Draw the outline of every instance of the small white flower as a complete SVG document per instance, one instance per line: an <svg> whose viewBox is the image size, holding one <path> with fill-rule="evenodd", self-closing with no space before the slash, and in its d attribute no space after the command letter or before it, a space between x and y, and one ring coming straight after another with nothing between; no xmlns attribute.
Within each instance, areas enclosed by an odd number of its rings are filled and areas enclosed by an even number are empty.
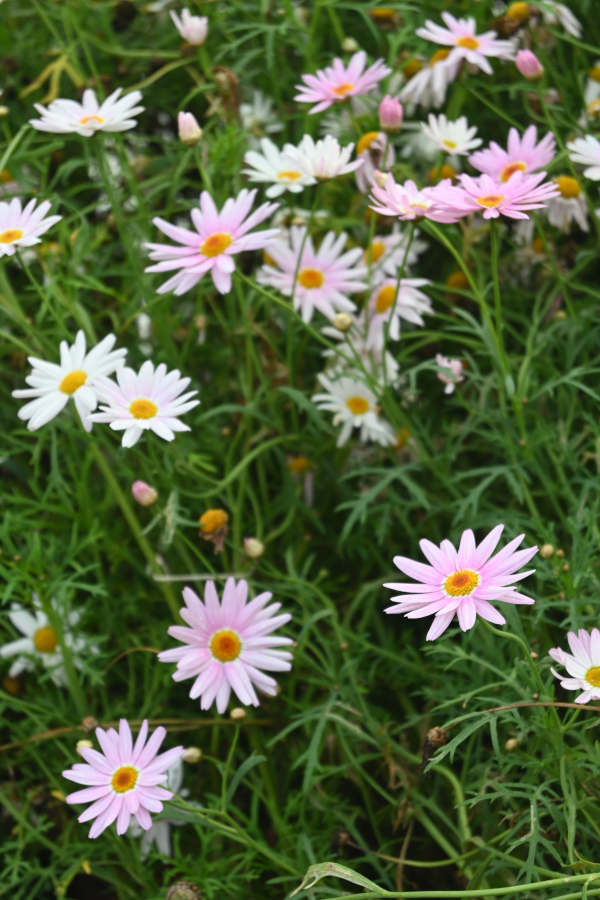
<svg viewBox="0 0 600 900"><path fill-rule="evenodd" d="M171 11L170 16L181 37L191 45L201 45L205 42L208 30L208 21L207 17L193 16L186 7L181 12L180 18L175 11Z"/></svg>
<svg viewBox="0 0 600 900"><path fill-rule="evenodd" d="M400 93L399 97L402 103L415 106L420 105L426 108L439 108L444 103L448 86L456 78L460 64L460 59L447 58L449 53L443 50L435 53L429 63L407 81Z"/></svg>
<svg viewBox="0 0 600 900"><path fill-rule="evenodd" d="M51 205L47 200L36 207L37 200L33 199L22 209L20 198L13 198L10 202L0 201L0 256L13 255L17 249L31 246L40 242L40 235L44 233L63 217L57 215L44 218Z"/></svg>
<svg viewBox="0 0 600 900"><path fill-rule="evenodd" d="M273 101L259 91L254 91L250 102L241 102L239 109L240 120L243 128L248 134L250 147L258 147L260 138L268 134L280 132L283 128L283 124L274 109Z"/></svg>
<svg viewBox="0 0 600 900"><path fill-rule="evenodd" d="M272 185L266 191L266 197L274 198L287 191L294 193L299 193L307 186L316 183L316 179L303 168L301 160L294 158L288 154L288 149L295 149L293 145L287 144L280 150L269 138L263 138L260 142L262 153L250 149L244 156L244 161L248 167L242 171L249 176L251 181L268 183Z"/></svg>
<svg viewBox="0 0 600 900"><path fill-rule="evenodd" d="M547 201L545 212L550 223L566 234L574 221L585 233L589 230L588 221L588 209L586 199L577 180L569 176L562 175L555 178L554 182L558 186L560 193Z"/></svg>
<svg viewBox="0 0 600 900"><path fill-rule="evenodd" d="M166 441L174 440L175 432L190 431L189 427L180 421L179 417L198 405L199 401L192 399L198 391L183 392L190 383L190 378L181 378L178 370L167 372L166 364L160 364L155 368L148 359L138 373L127 367L123 367L116 374L118 384L107 378L99 379L97 386L98 397L102 405L100 411L89 416L89 421L108 423L112 430L123 431L122 446L128 448L135 445L145 430L150 430Z"/></svg>
<svg viewBox="0 0 600 900"><path fill-rule="evenodd" d="M600 141L591 135L586 135L585 137L576 139L567 143L570 158L573 162L585 165L589 167L584 170L583 175L588 178L595 181L600 181Z"/></svg>
<svg viewBox="0 0 600 900"><path fill-rule="evenodd" d="M456 385L464 380L462 373L463 367L461 360L448 358L441 354L437 354L435 360L436 364L439 369L437 376L440 381L446 385L444 391L445 394L453 394Z"/></svg>
<svg viewBox="0 0 600 900"><path fill-rule="evenodd" d="M310 135L304 135L298 146L286 145L286 154L293 160L308 174L319 180L323 180L346 174L355 170L363 164L363 159L349 162L355 144L349 144L342 148L336 138L330 135L315 142Z"/></svg>
<svg viewBox="0 0 600 900"><path fill-rule="evenodd" d="M28 121L35 128L41 131L57 133L76 133L87 138L98 131L117 132L128 130L136 127L137 123L133 117L142 112L144 107L135 105L143 98L141 92L137 90L120 97L123 88L118 88L100 104L93 89L85 89L81 103L68 99L55 99L47 108L39 104L33 104L42 118Z"/></svg>
<svg viewBox="0 0 600 900"><path fill-rule="evenodd" d="M111 350L117 338L111 333L86 354L86 342L84 333L80 329L73 344L70 348L65 340L60 343L60 365L33 357L28 358L33 368L31 374L25 379L30 388L12 391L12 396L19 398L34 398L19 410L18 417L27 422L29 431L36 430L57 416L72 397L86 431L91 431L91 426L87 417L97 406L97 389L100 378L113 373L124 365L125 349Z"/></svg>
<svg viewBox="0 0 600 900"><path fill-rule="evenodd" d="M417 288L432 283L427 279L417 278L415 279L401 279L398 285L397 279L389 279L375 289L369 301L369 327L366 346L382 349L384 345L386 323L388 323L388 340L400 340L400 320L402 319L420 326L425 325L422 314L433 314L430 298Z"/></svg>
<svg viewBox="0 0 600 900"><path fill-rule="evenodd" d="M16 657L9 670L9 677L16 677L23 672L30 671L41 665L49 670L52 681L58 685L65 685L67 680L57 634L42 608L38 595L33 593L33 610L28 610L19 604L13 604L7 615L10 622L23 636L0 647L0 658ZM63 639L66 646L70 649L74 665L81 669L82 663L81 652L84 648L87 653L96 653L98 648L89 645L86 637L73 635L73 630L81 615L75 611L68 612L53 598L49 602L60 619L63 630Z"/></svg>
<svg viewBox="0 0 600 900"><path fill-rule="evenodd" d="M478 129L474 126L469 126L467 119L463 116L456 120L448 120L444 114L437 115L429 114L427 126L423 122L421 126L424 133L438 148L449 154L466 155L482 144L482 140L476 136Z"/></svg>
<svg viewBox="0 0 600 900"><path fill-rule="evenodd" d="M360 380L345 376L332 380L321 372L317 377L326 392L314 394L312 398L318 408L334 413L333 426L343 425L337 441L337 447L343 446L348 440L354 427L360 428L360 438L363 443L373 441L385 446L390 446L395 443L395 437L388 423L379 418L379 410L376 398L372 391Z"/></svg>
<svg viewBox="0 0 600 900"><path fill-rule="evenodd" d="M414 236L408 248L408 233L400 231L395 224L390 235L375 235L364 253L364 264L370 267L370 281L372 285L379 284L387 277L397 277L398 270L404 263L404 271L408 272L417 261L419 256L427 249L428 243Z"/></svg>
<svg viewBox="0 0 600 900"><path fill-rule="evenodd" d="M555 0L543 0L543 6L537 7L536 12L541 13L543 20L546 24L558 24L568 33L577 38L580 38L582 34L582 27L580 22L566 5Z"/></svg>

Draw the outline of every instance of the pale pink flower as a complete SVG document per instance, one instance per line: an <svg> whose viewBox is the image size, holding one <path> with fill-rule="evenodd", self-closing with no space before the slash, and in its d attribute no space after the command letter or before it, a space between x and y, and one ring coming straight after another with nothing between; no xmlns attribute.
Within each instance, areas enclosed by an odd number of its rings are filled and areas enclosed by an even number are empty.
<svg viewBox="0 0 600 900"><path fill-rule="evenodd" d="M160 662L177 662L177 667L172 679L179 681L195 678L189 696L193 699L200 697L202 710L208 710L215 701L218 713L225 712L232 691L243 705L259 706L256 689L272 697L277 693L277 683L264 671L287 671L291 669L291 652L277 648L293 644L292 639L272 634L276 629L290 621L291 616L286 613L277 615L281 605L277 603L268 605L272 597L271 592L262 592L248 603L248 582L227 578L221 602L213 581L206 581L203 601L187 586L183 591L184 606L179 612L189 627L171 626L168 630L169 635L185 645L158 653Z"/></svg>
<svg viewBox="0 0 600 900"><path fill-rule="evenodd" d="M566 678L552 668L552 674L559 679L562 687L567 690L579 690L583 691L575 699L576 703L584 704L592 700L600 700L600 631L596 627L590 633L581 628L577 634L569 631L567 638L571 650L571 654L559 648L553 648L549 650L550 657L566 668L568 673L572 677Z"/></svg>
<svg viewBox="0 0 600 900"><path fill-rule="evenodd" d="M201 45L205 42L208 30L208 21L207 17L193 16L186 7L181 12L181 17L178 16L176 12L172 11L170 13L171 18L181 37L191 45Z"/></svg>
<svg viewBox="0 0 600 900"><path fill-rule="evenodd" d="M267 264L258 271L257 282L274 287L286 296L293 296L294 308L301 311L303 322L310 322L315 308L331 319L338 312L351 312L357 307L346 295L366 289L366 266L356 264L364 252L360 247L342 253L348 236L344 233L337 235L333 232L327 232L317 250L304 227L292 226L287 240L276 240L268 247L268 254L275 265ZM295 284L294 277L297 272Z"/></svg>
<svg viewBox="0 0 600 900"><path fill-rule="evenodd" d="M189 427L180 421L178 417L196 407L200 401L192 399L198 391L183 393L190 382L190 378L180 378L179 369L168 372L164 362L154 368L153 363L146 359L138 373L127 366L116 372L117 383L108 378L98 378L95 385L101 405L100 411L89 416L87 421L108 423L112 430L123 431L122 446L128 448L135 445L145 430L151 430L165 441L173 441L176 432L189 431Z"/></svg>
<svg viewBox="0 0 600 900"><path fill-rule="evenodd" d="M531 50L523 49L517 52L515 59L515 64L520 74L529 80L536 80L540 78L544 72L544 68L535 54Z"/></svg>
<svg viewBox="0 0 600 900"><path fill-rule="evenodd" d="M463 174L459 176L460 186L454 186L441 182L437 187L437 200L449 215L464 216L476 211L482 212L485 219L498 218L500 214L515 219L524 219L529 218L524 211L545 207L550 199L558 195L558 186L548 182L540 183L545 178L545 172L525 176L522 172L516 172L507 182L503 183L484 174L476 178Z"/></svg>
<svg viewBox="0 0 600 900"><path fill-rule="evenodd" d="M249 214L257 192L244 189L234 198L229 198L219 212L207 190L201 193L199 206L190 212L195 231L173 225L158 216L153 219L153 223L170 238L178 242L179 246L151 243L145 245L150 251L150 258L159 262L146 268L146 272L162 272L176 269L180 270L160 286L156 292L161 293L173 290L176 295L181 295L196 285L209 270L216 288L222 294L228 293L231 288L231 274L235 267L233 256L240 252L263 248L279 233L279 229L268 229L249 235L249 231L272 214L279 204L265 203Z"/></svg>
<svg viewBox="0 0 600 900"><path fill-rule="evenodd" d="M401 278L398 284L397 279L387 279L374 290L369 300L369 326L365 348L381 350L384 346L386 323L388 323L388 335L390 340L400 340L400 319L420 326L424 326L423 314L431 314L433 311L430 299L420 288L431 283L428 279L418 278Z"/></svg>
<svg viewBox="0 0 600 900"><path fill-rule="evenodd" d="M399 131L403 122L403 108L399 98L386 94L379 104L378 110L380 127L385 131Z"/></svg>
<svg viewBox="0 0 600 900"><path fill-rule="evenodd" d="M537 143L537 129L535 125L530 125L521 137L515 127L510 128L506 150L492 140L489 147L475 152L469 158L469 163L478 170L502 182L508 181L515 173L520 172L529 174L546 168L554 157L556 148L554 136L550 131Z"/></svg>
<svg viewBox="0 0 600 900"><path fill-rule="evenodd" d="M89 838L96 838L116 820L117 835L125 834L133 816L145 831L153 825L150 813L159 813L163 808L163 801L171 799L173 793L160 786L166 782L166 770L182 755L183 747L179 746L157 755L158 750L166 735L165 727L158 727L147 742L148 721L144 719L134 745L128 721L120 719L119 732L112 728L107 729L97 728L95 733L103 752L99 752L89 747L81 747L80 752L87 763L75 763L72 768L62 772L64 777L76 783L86 785L85 789L70 794L65 798L68 804L92 803L77 819L81 823L95 818L89 832Z"/></svg>
<svg viewBox="0 0 600 900"><path fill-rule="evenodd" d="M195 117L192 113L183 111L178 113L178 135L180 140L187 145L192 146L198 143L202 137L202 131Z"/></svg>
<svg viewBox="0 0 600 900"><path fill-rule="evenodd" d="M50 201L45 201L36 206L37 200L31 199L23 209L19 198L14 198L9 201L0 201L0 256L13 256L18 249L32 246L40 242L40 236L61 219L58 215L45 217L51 206Z"/></svg>
<svg viewBox="0 0 600 900"><path fill-rule="evenodd" d="M490 31L480 34L476 34L476 23L474 18L456 18L448 12L442 12L441 16L447 27L444 28L431 20L427 20L424 27L417 29L416 33L421 37L432 42L453 48L448 61L452 59L463 59L491 75L492 70L487 57L498 57L502 59L512 59L514 55L514 45L512 41L498 40L495 31Z"/></svg>
<svg viewBox="0 0 600 900"><path fill-rule="evenodd" d="M131 491L132 495L138 504L144 507L152 506L158 499L158 493L155 488L145 482L140 480L137 480L131 484Z"/></svg>
<svg viewBox="0 0 600 900"><path fill-rule="evenodd" d="M385 613L403 614L408 618L419 618L434 615L434 621L427 634L427 640L434 640L446 630L456 614L462 631L471 630L478 614L494 624L505 624L505 619L489 601L517 604L533 604L534 600L516 591L513 585L533 573L534 569L518 573L518 569L532 558L537 551L537 546L516 551L524 537L523 533L516 537L492 557L505 525L499 524L477 546L472 529L463 531L458 549L448 540L443 540L439 548L429 540L420 540L419 547L431 565L426 565L401 556L394 557L394 563L401 572L416 580L408 583L388 583L383 586L402 593L389 599L396 605L386 608Z"/></svg>
<svg viewBox="0 0 600 900"><path fill-rule="evenodd" d="M437 202L440 190L451 185L450 179L446 179L434 187L419 189L412 180L408 180L403 184L396 183L392 175L388 173L382 186L376 182L372 186L371 208L382 215L395 216L402 221L412 220L425 217L435 221L448 223L458 221L462 213L454 213L448 207L447 203L441 205Z"/></svg>
<svg viewBox="0 0 600 900"><path fill-rule="evenodd" d="M438 368L437 377L441 382L445 384L444 393L449 395L453 393L456 385L464 380L463 372L463 362L459 359L448 358L440 354L436 354L435 361Z"/></svg>
<svg viewBox="0 0 600 900"><path fill-rule="evenodd" d="M332 65L317 71L316 75L308 74L301 75L303 83L295 86L300 92L294 98L299 102L317 104L308 111L312 114L319 112L338 102L350 97L366 93L391 72L381 58L365 70L366 54L363 50L352 55L347 67L340 58L335 58Z"/></svg>

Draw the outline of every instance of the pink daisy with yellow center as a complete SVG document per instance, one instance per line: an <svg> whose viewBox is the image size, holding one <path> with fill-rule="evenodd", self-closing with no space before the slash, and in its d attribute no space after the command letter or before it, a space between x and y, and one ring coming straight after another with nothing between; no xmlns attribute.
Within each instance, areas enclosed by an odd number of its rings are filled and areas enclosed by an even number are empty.
<svg viewBox="0 0 600 900"><path fill-rule="evenodd" d="M535 125L530 125L521 137L515 128L510 128L506 150L492 140L489 147L474 153L469 157L469 163L478 170L503 183L507 182L517 172L530 173L544 169L553 159L556 147L554 136L550 131L537 143L537 129Z"/></svg>
<svg viewBox="0 0 600 900"><path fill-rule="evenodd" d="M317 71L316 75L308 74L302 75L303 84L296 85L299 92L294 98L299 102L316 104L308 111L312 114L325 110L334 103L342 101L349 97L365 94L392 71L381 59L365 69L366 55L365 51L359 51L352 56L346 67L340 58L335 58L332 65Z"/></svg>

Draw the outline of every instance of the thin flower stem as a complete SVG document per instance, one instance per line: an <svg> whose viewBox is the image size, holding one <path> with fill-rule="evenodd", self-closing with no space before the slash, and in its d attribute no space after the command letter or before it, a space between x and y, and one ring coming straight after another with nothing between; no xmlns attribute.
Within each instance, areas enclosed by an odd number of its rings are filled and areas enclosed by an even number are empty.
<svg viewBox="0 0 600 900"><path fill-rule="evenodd" d="M237 744L240 732L239 724L236 724L225 763L222 772L221 797L221 811L225 814L227 810L227 784L229 771L233 758Z"/></svg>

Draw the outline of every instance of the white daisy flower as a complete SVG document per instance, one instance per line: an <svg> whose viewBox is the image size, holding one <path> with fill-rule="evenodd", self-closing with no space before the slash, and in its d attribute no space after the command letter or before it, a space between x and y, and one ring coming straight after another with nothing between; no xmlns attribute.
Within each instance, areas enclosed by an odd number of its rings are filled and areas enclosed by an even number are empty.
<svg viewBox="0 0 600 900"><path fill-rule="evenodd" d="M184 824L184 820L171 818L152 819L152 823L149 829L144 830L133 816L127 831L128 835L134 838L141 838L140 845L142 859L147 856L153 846L164 856L171 856L171 848L170 831L171 827ZM189 794L189 790L181 787L183 780L183 760L180 756L166 771L166 780L163 786L172 793L184 798Z"/></svg>
<svg viewBox="0 0 600 900"><path fill-rule="evenodd" d="M57 416L72 397L85 429L90 432L91 426L87 418L97 405L97 387L100 379L115 372L124 365L125 349L112 350L116 340L115 335L110 334L86 354L86 341L84 333L80 329L73 344L70 348L65 340L60 343L60 365L33 357L28 358L32 366L32 373L25 379L30 388L12 391L12 396L19 398L34 398L19 410L18 417L26 422L30 431L36 430Z"/></svg>
<svg viewBox="0 0 600 900"><path fill-rule="evenodd" d="M422 131L436 146L446 153L458 155L466 155L482 144L482 140L476 136L477 132L476 126L469 126L467 119L463 116L456 120L448 120L444 114L437 115L429 114L428 119L428 124L421 123Z"/></svg>
<svg viewBox="0 0 600 900"><path fill-rule="evenodd" d="M48 669L53 682L58 685L65 685L67 680L57 634L42 608L38 595L33 593L33 608L29 610L19 604L13 604L7 614L9 621L23 636L0 647L0 658L16 657L9 670L9 677L16 677L24 672L31 671L40 666ZM85 648L85 654L97 653L97 647L89 645L89 641L83 636L74 636L73 629L79 621L80 615L77 611L68 612L52 597L50 604L60 619L63 630L63 639L66 646L70 649L74 665L81 669L82 663L82 652Z"/></svg>
<svg viewBox="0 0 600 900"><path fill-rule="evenodd" d="M577 38L580 38L582 34L582 27L580 22L566 5L555 0L543 0L542 5L535 10L541 14L543 20L546 24L559 25L568 33Z"/></svg>
<svg viewBox="0 0 600 900"><path fill-rule="evenodd" d="M404 264L404 269L407 273L416 263L419 257L428 247L428 243L414 236L408 248L408 234L399 230L396 224L389 235L375 235L369 245L364 252L364 264L370 267L370 284L378 284L387 277L397 277L398 269Z"/></svg>
<svg viewBox="0 0 600 900"><path fill-rule="evenodd" d="M386 172L393 168L395 161L395 153L393 145L389 139L387 133L374 131L364 134L358 141L356 147L357 159L361 159L363 163L355 173L355 177L358 189L363 193L368 193L372 187L376 171Z"/></svg>
<svg viewBox="0 0 600 900"><path fill-rule="evenodd" d="M269 134L273 134L282 131L283 124L274 109L273 101L260 91L254 91L250 102L241 102L239 109L239 114L242 127L248 134L250 147L259 147L259 139Z"/></svg>
<svg viewBox="0 0 600 900"><path fill-rule="evenodd" d="M557 196L551 197L547 202L545 212L550 223L566 234L570 229L570 225L574 222L585 232L589 231L588 221L588 211L586 199L577 180L570 176L562 175L553 179L560 192Z"/></svg>
<svg viewBox="0 0 600 900"><path fill-rule="evenodd" d="M76 133L87 138L98 131L115 132L124 131L136 127L137 123L133 117L142 112L144 107L135 105L142 99L142 92L135 90L120 98L123 88L118 88L105 100L99 103L92 89L85 89L81 103L70 99L55 99L47 108L39 104L33 104L42 117L29 122L33 127L41 131L57 133Z"/></svg>
<svg viewBox="0 0 600 900"><path fill-rule="evenodd" d="M352 172L364 164L362 159L349 162L354 146L353 142L342 148L336 138L330 135L315 142L310 135L304 135L298 146L286 145L286 153L291 159L296 161L299 168L319 180L324 180Z"/></svg>
<svg viewBox="0 0 600 900"><path fill-rule="evenodd" d="M138 373L127 367L123 367L116 374L118 384L107 378L100 379L97 388L101 405L100 411L89 416L89 421L109 424L112 430L123 431L122 446L128 448L135 445L145 430L150 430L166 441L174 440L175 432L192 430L178 418L198 405L200 401L191 399L197 394L196 390L182 394L190 383L190 378L181 378L178 369L168 372L165 364L161 363L155 369L151 361L146 360Z"/></svg>
<svg viewBox="0 0 600 900"><path fill-rule="evenodd" d="M17 249L34 245L40 242L40 235L44 233L63 217L57 215L44 218L51 206L50 202L45 201L36 207L37 200L33 199L22 209L20 198L13 198L10 202L0 201L0 256L13 255Z"/></svg>
<svg viewBox="0 0 600 900"><path fill-rule="evenodd" d="M600 112L600 60L597 60L594 65L588 72L588 78L585 85L584 92L585 112L581 119L583 124L589 120L593 120Z"/></svg>
<svg viewBox="0 0 600 900"><path fill-rule="evenodd" d="M400 91L399 99L404 104L415 106L420 105L426 108L439 108L444 103L448 86L456 78L461 62L458 58L449 59L450 51L445 49L440 49L433 54L428 64L409 79Z"/></svg>
<svg viewBox="0 0 600 900"><path fill-rule="evenodd" d="M313 394L312 399L318 408L334 413L333 426L343 425L337 441L337 447L343 446L348 440L354 427L360 428L360 438L363 443L374 441L384 446L390 446L395 443L395 437L388 423L379 418L379 409L375 395L363 382L355 378L344 376L333 380L320 372L317 379L325 389L324 393Z"/></svg>
<svg viewBox="0 0 600 900"><path fill-rule="evenodd" d="M369 327L366 344L367 348L383 348L385 335L386 323L388 323L388 338L395 341L400 339L400 320L402 319L420 326L425 325L422 314L433 314L433 309L429 297L418 288L431 283L427 278L403 279L398 284L396 279L388 279L375 289L369 300Z"/></svg>
<svg viewBox="0 0 600 900"><path fill-rule="evenodd" d="M600 141L591 135L586 135L585 137L576 139L567 143L570 158L573 162L585 165L589 167L584 170L583 175L588 178L595 181L600 181Z"/></svg>
<svg viewBox="0 0 600 900"><path fill-rule="evenodd" d="M307 186L317 183L315 177L303 170L300 160L291 158L287 153L288 147L294 149L293 145L287 144L280 150L269 138L263 138L260 142L262 153L252 150L248 151L244 157L244 161L250 168L243 169L243 173L248 175L251 181L270 183L271 185L266 192L266 197L273 198L279 196L287 190L293 193L299 193Z"/></svg>
<svg viewBox="0 0 600 900"><path fill-rule="evenodd" d="M327 349L322 352L327 361L327 373L333 380L343 375L361 379L365 370L375 383L383 389L385 385L397 388L401 385L400 366L389 350L383 356L381 347L367 345L369 322L364 308L354 319L350 328L343 333L331 326L325 326L320 331L330 339L339 342L339 349Z"/></svg>
<svg viewBox="0 0 600 900"><path fill-rule="evenodd" d="M567 637L571 654L558 647L550 649L549 654L551 658L566 668L569 678L551 668L552 674L559 679L562 687L567 690L578 690L582 692L575 698L575 702L581 704L600 700L600 631L594 627L590 633L580 628L577 633L568 631Z"/></svg>

